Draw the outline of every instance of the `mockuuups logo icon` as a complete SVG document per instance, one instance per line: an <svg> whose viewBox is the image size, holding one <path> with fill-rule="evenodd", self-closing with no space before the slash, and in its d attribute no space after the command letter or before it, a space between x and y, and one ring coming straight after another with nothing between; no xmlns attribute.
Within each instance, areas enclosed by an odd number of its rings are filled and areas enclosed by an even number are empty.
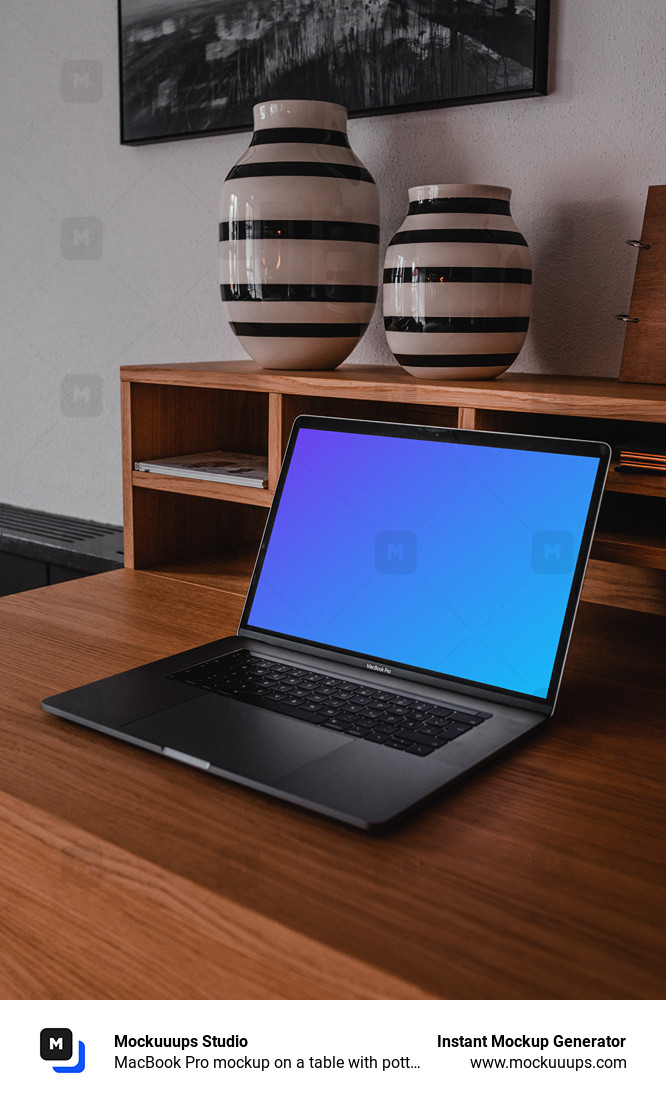
<svg viewBox="0 0 666 1100"><path fill-rule="evenodd" d="M393 531L385 530L377 533L375 540L375 552L374 563L376 572L387 574L405 574L415 572L417 563L417 540L415 532L410 530Z"/></svg>
<svg viewBox="0 0 666 1100"><path fill-rule="evenodd" d="M51 1062L70 1062L73 1054L73 1038L72 1031L67 1028L44 1028L40 1033L40 1055L42 1059ZM65 1065L51 1066L56 1073L81 1073L85 1068L85 1047L83 1041L78 1041L78 1061L73 1065Z"/></svg>

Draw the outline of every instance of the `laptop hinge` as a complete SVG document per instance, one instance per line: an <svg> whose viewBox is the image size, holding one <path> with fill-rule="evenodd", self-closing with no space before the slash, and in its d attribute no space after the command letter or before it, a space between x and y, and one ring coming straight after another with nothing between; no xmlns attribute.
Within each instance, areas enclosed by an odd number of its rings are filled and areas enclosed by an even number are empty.
<svg viewBox="0 0 666 1100"><path fill-rule="evenodd" d="M387 689L397 681L412 683L416 691L420 685L469 697L476 700L512 707L535 714L550 716L554 707L545 701L516 698L511 695L479 686L468 685L395 666L391 675L385 675ZM385 678L374 671L368 671L369 660L339 653L334 650L328 651L289 639L279 638L246 628L239 628L238 637L264 645L274 650L281 649L319 661L326 661L344 665L366 677L369 682L378 683Z"/></svg>

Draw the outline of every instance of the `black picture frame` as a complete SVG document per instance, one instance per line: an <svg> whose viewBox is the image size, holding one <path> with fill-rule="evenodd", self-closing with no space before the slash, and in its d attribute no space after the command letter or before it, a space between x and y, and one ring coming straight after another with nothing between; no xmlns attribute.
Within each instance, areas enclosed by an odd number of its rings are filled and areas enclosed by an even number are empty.
<svg viewBox="0 0 666 1100"><path fill-rule="evenodd" d="M252 104L269 99L316 99L344 103L351 118L547 94L549 0L351 0L347 5L325 0L118 0L121 144L133 145L213 135L252 129Z"/></svg>

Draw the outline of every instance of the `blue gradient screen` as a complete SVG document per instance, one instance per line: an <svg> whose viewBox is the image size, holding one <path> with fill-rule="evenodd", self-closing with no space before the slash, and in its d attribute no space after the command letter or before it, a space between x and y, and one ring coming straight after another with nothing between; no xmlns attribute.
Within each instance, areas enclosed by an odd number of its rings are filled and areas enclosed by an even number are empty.
<svg viewBox="0 0 666 1100"><path fill-rule="evenodd" d="M541 698L547 694L600 458L418 439L300 428L247 622L249 626L366 655L388 664L398 663Z"/></svg>

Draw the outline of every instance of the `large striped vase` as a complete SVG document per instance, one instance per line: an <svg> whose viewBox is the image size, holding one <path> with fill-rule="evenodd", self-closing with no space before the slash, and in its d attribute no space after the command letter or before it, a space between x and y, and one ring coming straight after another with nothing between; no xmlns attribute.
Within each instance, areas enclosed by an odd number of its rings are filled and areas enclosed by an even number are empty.
<svg viewBox="0 0 666 1100"><path fill-rule="evenodd" d="M514 362L525 341L530 315L532 273L529 249L510 216L510 189L483 185L432 185L409 188L408 216L389 244L385 259L383 298L385 332L392 352L403 369L418 377L449 379L480 379L498 376Z"/></svg>
<svg viewBox="0 0 666 1100"><path fill-rule="evenodd" d="M346 131L347 109L328 102L291 100L260 103L254 107L255 130L250 147L228 174L222 190L219 233L221 293L232 328L248 354L263 367L286 370L335 368L350 354L369 325L376 300L379 265L379 198L374 180L350 148Z"/></svg>

